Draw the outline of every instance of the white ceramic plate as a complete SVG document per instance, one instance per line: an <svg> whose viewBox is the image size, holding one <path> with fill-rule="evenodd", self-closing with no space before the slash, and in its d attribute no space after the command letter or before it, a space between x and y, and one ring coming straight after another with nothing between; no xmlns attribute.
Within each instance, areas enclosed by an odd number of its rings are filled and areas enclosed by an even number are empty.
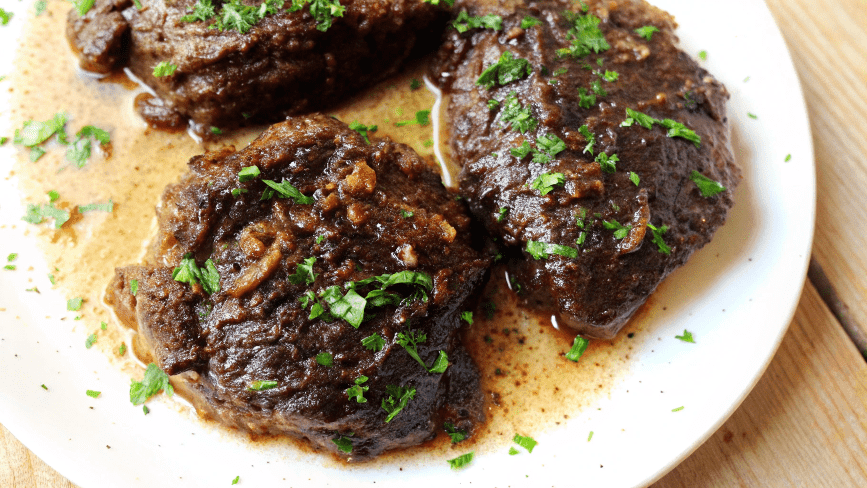
<svg viewBox="0 0 867 488"><path fill-rule="evenodd" d="M742 401L768 365L793 315L804 280L813 231L815 203L814 162L808 120L798 80L785 45L766 6L759 0L704 1L688 0L654 0L656 4L677 16L682 47L693 56L703 49L710 54L703 64L726 85L733 96L729 107L736 156L745 172L730 219L711 243L663 284L656 296L668 309L654 312L653 334L642 334L631 356L630 370L606 398L580 412L561 428L535 436L540 443L531 455L508 457L506 449L479 453L471 466L456 473L440 459L410 460L377 468L342 468L318 455L245 443L168 408L159 408L146 418L121 395L104 395L97 403L82 394L86 388L125 392L130 378L114 369L101 354L85 354L82 333L46 316L62 317L65 299L47 285L47 265L31 252L16 262L22 272L0 274L0 398L0 421L21 441L60 472L82 487L227 486L239 474L242 486L447 486L638 486L656 480L695 449L717 429ZM14 178L0 180L0 255L35 246L22 234L22 207ZM21 27L32 14L32 2L4 2L16 13L11 24L0 28L0 45L14 45ZM12 166L12 148L0 147L0 174L7 175ZM13 49L0 50L0 74L11 68ZM695 334L696 345L672 339L686 328ZM6 89L0 81L0 114L6 114ZM25 294L22 289L42 284L43 295ZM0 118L0 134L11 135L8 119ZM64 46L58 46L60 56L71 56ZM595 433L592 442L586 442L589 430ZM50 382L50 393L38 386Z"/></svg>

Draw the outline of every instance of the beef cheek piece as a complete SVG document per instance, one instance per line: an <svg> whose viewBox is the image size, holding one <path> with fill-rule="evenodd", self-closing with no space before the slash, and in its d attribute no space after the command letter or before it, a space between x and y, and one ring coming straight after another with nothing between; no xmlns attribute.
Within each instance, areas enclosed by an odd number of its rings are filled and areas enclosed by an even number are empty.
<svg viewBox="0 0 867 488"><path fill-rule="evenodd" d="M586 12L579 2L535 2L528 5L471 6L458 20L491 14L503 16L501 29L479 28L450 32L432 72L450 98L448 108L453 156L461 166L460 191L469 201L472 213L518 257L510 262L511 279L519 283L528 304L558 316L559 322L593 338L612 338L665 277L710 240L733 204L732 190L741 178L730 149L725 105L729 95L723 86L676 46L675 22L668 14L640 0L588 1Z"/></svg>
<svg viewBox="0 0 867 488"><path fill-rule="evenodd" d="M156 92L158 99L137 100L138 111L154 126L173 126L191 118L199 132L207 132L210 127L229 128L251 122L275 122L288 115L316 111L394 73L417 46L438 41L447 14L444 8L417 0L317 0L313 2L273 0L174 0L140 0L141 8L135 6L133 0L98 0L83 17L73 8L68 15L67 38L85 70L105 73L128 66L132 73ZM178 67L161 70L163 76L154 76L154 69L162 62Z"/></svg>
<svg viewBox="0 0 867 488"><path fill-rule="evenodd" d="M107 295L122 322L138 330L138 337L158 365L175 378L201 412L256 434L287 434L307 439L314 445L359 461L387 450L418 444L434 436L445 419L467 430L483 420L482 397L475 365L462 347L458 334L465 302L483 278L489 262L471 245L469 216L422 159L410 147L382 140L367 144L362 136L335 119L319 115L289 119L270 128L241 152L230 148L194 157L180 183L167 187L158 214L159 232L146 265L118 268Z"/></svg>

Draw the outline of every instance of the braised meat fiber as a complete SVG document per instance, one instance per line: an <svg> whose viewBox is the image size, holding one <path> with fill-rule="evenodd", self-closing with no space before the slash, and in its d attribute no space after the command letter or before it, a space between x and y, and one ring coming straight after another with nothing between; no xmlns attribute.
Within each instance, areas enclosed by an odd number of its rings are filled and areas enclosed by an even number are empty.
<svg viewBox="0 0 867 488"><path fill-rule="evenodd" d="M74 8L69 12L67 36L84 69L104 73L125 67L156 92L158 98L145 97L137 101L137 109L152 125L166 127L184 125L187 117L194 122L196 130L206 133L213 127L224 129L253 122L274 122L293 114L307 113L322 109L394 73L415 49L437 49L431 42L439 39L446 9L417 0L341 0L342 17L334 16L328 29L310 13L310 3L297 12L287 11L293 2L280 0L229 2L203 0L213 8L207 20L181 20L195 14L197 0L141 0L142 8L137 8L132 0L96 0L94 5L82 18ZM270 6L277 13L269 13L243 33L230 25L215 29L229 4L241 4ZM178 67L168 76L154 76L154 69L161 61Z"/></svg>
<svg viewBox="0 0 867 488"><path fill-rule="evenodd" d="M449 31L432 74L448 95L452 153L461 166L460 189L475 216L517 256L510 262L510 273L530 305L559 316L560 323L591 337L612 338L667 274L679 266L722 225L733 202L732 191L741 178L730 149L725 105L729 96L725 88L689 56L677 48L673 17L641 0L587 1L588 11L582 10L582 2L551 1L491 4L459 3L455 9L466 9L471 17L494 13L503 17L502 30L473 28L464 33ZM706 198L694 181L695 171L728 189ZM683 129L694 130L700 142ZM631 118L627 108L639 113Z"/></svg>
<svg viewBox="0 0 867 488"><path fill-rule="evenodd" d="M385 140L366 141L342 122L320 115L292 118L271 127L241 152L230 148L194 157L183 180L166 188L158 213L159 233L145 265L118 268L107 297L122 321L134 329L157 365L176 378L200 410L230 425L258 434L286 434L308 439L314 445L357 461L385 451L418 444L434 436L445 420L469 431L484 418L477 369L459 342L460 314L490 262L474 249L470 234L470 220L461 202L443 188L440 179L410 147ZM398 407L404 394L392 394L396 387L416 391L391 420L382 403L392 398ZM418 359L399 344L401 335L413 333ZM344 454L332 440L344 438L352 445L351 454ZM188 278L191 263L204 276L192 284ZM444 373L427 371L442 362L444 352L449 363ZM346 391L358 385L365 403ZM379 347L369 342L373 335L383 339Z"/></svg>

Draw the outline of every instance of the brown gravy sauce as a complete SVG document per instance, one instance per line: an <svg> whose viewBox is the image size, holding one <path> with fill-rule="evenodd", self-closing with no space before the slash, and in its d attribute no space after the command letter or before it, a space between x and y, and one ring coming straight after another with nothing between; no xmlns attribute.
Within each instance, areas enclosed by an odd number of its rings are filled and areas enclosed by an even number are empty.
<svg viewBox="0 0 867 488"><path fill-rule="evenodd" d="M69 297L84 297L77 327L83 338L94 331L100 336L94 347L107 355L118 368L135 378L141 377L141 366L132 353L132 332L119 325L101 299L116 266L139 262L156 230L154 210L166 185L178 180L191 156L226 145L244 146L263 130L264 126L232 132L215 141L197 142L186 133L170 133L152 130L133 112L133 99L142 90L122 75L101 80L80 70L64 36L68 2L49 2L45 13L33 19L21 38L14 69L5 83L12 95L10 117L14 128L29 120L46 120L62 110L71 116L66 129L71 136L84 125L93 125L111 132L110 156L95 148L88 164L79 170L64 160L65 148L54 142L45 145L47 153L35 163L29 162L27 148L20 148L14 170L26 203L47 204L49 189L60 193L56 206L73 212L70 221L57 231L50 223L37 226L21 223L25 233L34 233L60 288ZM475 311L475 323L465 331L465 343L479 366L487 402L487 422L473 438L453 447L444 434L422 446L386 455L364 465L368 467L408 464L427 456L450 457L470 450L487 451L506 448L516 433L532 436L560 425L608 394L629 369L632 335L642 333L648 315L653 313L652 298L614 341L593 341L578 364L564 359L575 335L553 329L550 317L540 317L518 306L502 275L504 271L495 269L481 301L495 303L496 311L487 319L484 306ZM435 125L394 127L395 122L414 119L416 111L432 109L437 96L423 86L411 91L411 79L422 80L426 65L422 62L327 112L345 121L379 125L375 137L387 136L409 145L436 166L433 142ZM110 201L114 202L114 212L77 213L75 206ZM445 168L454 183L458 168L450 160L444 143ZM230 436L246 436L202 421L201 428L218 428ZM255 443L286 443L286 438L255 439ZM322 457L323 464L346 464L328 457ZM117 352L122 342L130 349L122 356ZM301 442L294 442L302 452L313 450ZM439 121L440 134L445 135L445 121ZM176 408L183 412L191 407L178 403ZM99 330L102 321L109 323L106 331Z"/></svg>

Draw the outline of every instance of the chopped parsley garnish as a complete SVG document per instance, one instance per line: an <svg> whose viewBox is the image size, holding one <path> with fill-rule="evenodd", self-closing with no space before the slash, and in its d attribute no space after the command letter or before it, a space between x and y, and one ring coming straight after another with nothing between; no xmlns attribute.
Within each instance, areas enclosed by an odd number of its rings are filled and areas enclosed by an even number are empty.
<svg viewBox="0 0 867 488"><path fill-rule="evenodd" d="M113 212L114 205L111 199L106 203L97 203L82 205L78 206L79 213L84 213L88 212L95 211Z"/></svg>
<svg viewBox="0 0 867 488"><path fill-rule="evenodd" d="M315 358L316 362L321 365L327 367L333 367L333 357L331 353L327 352L322 352L317 354Z"/></svg>
<svg viewBox="0 0 867 488"><path fill-rule="evenodd" d="M79 311L83 304L84 299L81 297L75 297L67 301L67 311Z"/></svg>
<svg viewBox="0 0 867 488"><path fill-rule="evenodd" d="M532 117L529 106L525 108L517 98L516 92L511 92L502 102L501 120L506 123L511 124L512 129L522 133L535 129L538 123L537 119Z"/></svg>
<svg viewBox="0 0 867 488"><path fill-rule="evenodd" d="M537 25L541 25L542 21L537 18L530 16L525 16L522 20L520 26L521 29L527 29Z"/></svg>
<svg viewBox="0 0 867 488"><path fill-rule="evenodd" d="M49 388L45 385L43 384L39 385L41 386L41 388L47 391L48 389Z"/></svg>
<svg viewBox="0 0 867 488"><path fill-rule="evenodd" d="M150 412L149 408L145 405L142 406L143 413L144 415L148 415Z"/></svg>
<svg viewBox="0 0 867 488"><path fill-rule="evenodd" d="M707 51L703 50L698 53L698 57L702 60L707 60L708 55Z"/></svg>
<svg viewBox="0 0 867 488"><path fill-rule="evenodd" d="M239 188L234 188L236 189L232 189L230 193L233 197L237 197L244 193L248 193L249 191L250 190Z"/></svg>
<svg viewBox="0 0 867 488"><path fill-rule="evenodd" d="M584 208L580 208L578 213L575 215L576 221L576 226L581 229L585 229L585 219L587 214L587 210Z"/></svg>
<svg viewBox="0 0 867 488"><path fill-rule="evenodd" d="M0 7L0 25L7 25L8 23L14 15L12 12L8 12ZM94 0L90 0L92 6Z"/></svg>
<svg viewBox="0 0 867 488"><path fill-rule="evenodd" d="M654 122L656 122L656 119L640 112L638 112L630 108L625 109L627 113L627 117L621 125L621 127L628 127L632 126L634 122L638 122L641 126L647 129L652 129Z"/></svg>
<svg viewBox="0 0 867 488"><path fill-rule="evenodd" d="M345 391L349 399L355 398L358 403L365 403L368 401L363 396L364 392L368 391L370 387L364 386L360 386L367 381L368 381L368 377L361 375L353 382L356 383Z"/></svg>
<svg viewBox="0 0 867 488"><path fill-rule="evenodd" d="M231 484L234 485L238 484L239 480L240 480L240 476L238 475L233 479Z"/></svg>
<svg viewBox="0 0 867 488"><path fill-rule="evenodd" d="M382 409L388 413L385 422L388 423L401 411L406 407L409 400L413 399L416 393L416 389L409 387L405 388L400 386L391 385L387 385L386 390L387 398L383 398L381 405Z"/></svg>
<svg viewBox="0 0 867 488"><path fill-rule="evenodd" d="M174 74L178 67L178 66L166 61L162 61L153 67L153 73L152 73L154 77L161 77L170 76Z"/></svg>
<svg viewBox="0 0 867 488"><path fill-rule="evenodd" d="M509 211L509 208L505 207L501 207L498 211L498 214L496 218L497 222L502 222L505 218Z"/></svg>
<svg viewBox="0 0 867 488"><path fill-rule="evenodd" d="M278 386L278 382L271 380L254 380L245 388L249 391L261 391L274 388Z"/></svg>
<svg viewBox="0 0 867 488"><path fill-rule="evenodd" d="M552 191L554 186L559 184L561 185L565 183L565 176L561 173L543 173L534 180L530 186L534 189L538 190L543 196L546 195Z"/></svg>
<svg viewBox="0 0 867 488"><path fill-rule="evenodd" d="M752 113L748 112L747 115L752 119L758 119L758 116Z"/></svg>
<svg viewBox="0 0 867 488"><path fill-rule="evenodd" d="M121 343L121 344L118 349L117 355L119 356L123 356L125 354L127 347L125 344L126 343Z"/></svg>
<svg viewBox="0 0 867 488"><path fill-rule="evenodd" d="M93 138L97 140L100 144L104 145L110 143L110 136L108 132L102 129L100 129L92 125L88 125L83 127L78 131L77 136L83 138Z"/></svg>
<svg viewBox="0 0 867 488"><path fill-rule="evenodd" d="M179 19L184 22L207 21L214 17L216 13L211 0L199 0L192 6L192 10L188 10L186 15Z"/></svg>
<svg viewBox="0 0 867 488"><path fill-rule="evenodd" d="M694 169L690 176L690 180L696 184L700 192L703 197L710 197L718 194L726 190L724 186L718 182L714 181L695 170Z"/></svg>
<svg viewBox="0 0 867 488"><path fill-rule="evenodd" d="M453 27L460 33L464 33L471 29L482 28L491 29L497 31L502 30L502 19L499 15L489 14L482 16L469 16L466 10L462 10L452 22Z"/></svg>
<svg viewBox="0 0 867 488"><path fill-rule="evenodd" d="M90 390L86 390L86 395L94 399L99 397L101 393L100 391Z"/></svg>
<svg viewBox="0 0 867 488"><path fill-rule="evenodd" d="M538 442L533 439L529 437L525 437L518 434L516 434L513 439L513 442L527 450L530 454L538 443Z"/></svg>
<svg viewBox="0 0 867 488"><path fill-rule="evenodd" d="M529 142L525 140L520 147L510 149L510 154L520 159L522 159L532 152L533 149Z"/></svg>
<svg viewBox="0 0 867 488"><path fill-rule="evenodd" d="M191 254L187 253L181 261L181 263L173 270L172 277L175 281L194 285L200 282L205 292L212 295L220 291L220 278L219 273L211 259L206 260L204 268L199 268Z"/></svg>
<svg viewBox="0 0 867 488"><path fill-rule="evenodd" d="M382 336L377 333L373 333L373 334L367 337L363 338L361 342L364 347L374 352L378 352L384 348L385 344L385 340Z"/></svg>
<svg viewBox="0 0 867 488"><path fill-rule="evenodd" d="M107 323L103 321L100 324L101 331L102 330L106 330L107 328Z"/></svg>
<svg viewBox="0 0 867 488"><path fill-rule="evenodd" d="M467 465L472 461L474 456L474 452L472 451L465 454L459 456L455 458L447 460L452 469L456 470L462 468Z"/></svg>
<svg viewBox="0 0 867 488"><path fill-rule="evenodd" d="M458 429L450 422L444 422L443 427L445 431L451 439L451 443L454 444L461 442L467 438L467 432Z"/></svg>
<svg viewBox="0 0 867 488"><path fill-rule="evenodd" d="M253 165L254 166L245 167L241 169L238 174L238 178L239 182L247 182L259 177L261 172L257 166Z"/></svg>
<svg viewBox="0 0 867 488"><path fill-rule="evenodd" d="M588 153L592 156L594 153L594 147L596 143L594 134L591 133L589 129L586 125L583 125L578 128L580 134L585 138L587 144L583 152Z"/></svg>
<svg viewBox="0 0 867 488"><path fill-rule="evenodd" d="M603 228L614 231L614 237L617 239L622 239L626 237L631 229L632 229L632 225L624 226L615 220L609 221L603 221Z"/></svg>
<svg viewBox="0 0 867 488"><path fill-rule="evenodd" d="M401 214L402 218L407 219L413 217L414 213L409 211L401 210Z"/></svg>
<svg viewBox="0 0 867 488"><path fill-rule="evenodd" d="M221 10L216 15L216 22L209 28L215 28L221 31L231 30L235 30L243 34L247 33L264 15L259 15L259 8L243 4L240 0L231 0L222 5ZM261 5L267 9L269 2L266 2ZM302 8L299 5L298 9Z"/></svg>
<svg viewBox="0 0 867 488"><path fill-rule="evenodd" d="M596 95L588 92L586 88L582 87L578 89L579 95L579 106L586 109L592 108L596 103Z"/></svg>
<svg viewBox="0 0 867 488"><path fill-rule="evenodd" d="M292 284L310 284L314 283L317 276L317 274L313 272L313 264L317 261L315 257L305 258L301 263L298 264L295 274L289 276L288 279Z"/></svg>
<svg viewBox="0 0 867 488"><path fill-rule="evenodd" d="M413 78L410 83L410 88L411 90L415 90L419 89L422 85L420 80Z"/></svg>
<svg viewBox="0 0 867 488"><path fill-rule="evenodd" d="M570 350L565 355L566 359L575 362L579 360L586 350L589 344L588 340L580 336L576 336L574 340Z"/></svg>
<svg viewBox="0 0 867 488"><path fill-rule="evenodd" d="M636 185L634 186L639 186L640 182L640 178L638 174L634 172L629 172L628 174L630 181L634 183Z"/></svg>
<svg viewBox="0 0 867 488"><path fill-rule="evenodd" d="M520 453L516 448L510 446L508 453L511 457L511 455L516 455Z"/></svg>
<svg viewBox="0 0 867 488"><path fill-rule="evenodd" d="M271 198L276 194L282 198L291 198L295 203L309 205L314 203L314 199L304 195L288 181L284 179L280 184L272 180L262 180L269 188L266 189L261 199L266 200Z"/></svg>
<svg viewBox="0 0 867 488"><path fill-rule="evenodd" d="M621 127L631 127L636 121L643 127L647 129L652 129L653 124L658 124L668 129L667 136L671 138L678 137L682 138L694 143L695 147L699 147L701 142L701 137L681 123L670 119L659 120L637 111L627 108L627 118L621 123Z"/></svg>
<svg viewBox="0 0 867 488"><path fill-rule="evenodd" d="M669 129L667 136L671 138L680 137L685 139L694 143L696 147L700 147L701 138L695 132L688 128L683 124L670 119L665 119L656 122Z"/></svg>
<svg viewBox="0 0 867 488"><path fill-rule="evenodd" d="M590 442L593 436L594 432L592 431L590 431L588 435L587 442Z"/></svg>
<svg viewBox="0 0 867 488"><path fill-rule="evenodd" d="M349 126L350 129L355 131L359 133L364 139L367 144L370 144L368 133L376 132L378 129L378 125L372 125L368 126L360 123L357 120L352 122Z"/></svg>
<svg viewBox="0 0 867 488"><path fill-rule="evenodd" d="M577 249L567 246L536 241L528 240L526 251L537 260L542 259L547 259L551 253L569 258L576 258L578 254Z"/></svg>
<svg viewBox="0 0 867 488"><path fill-rule="evenodd" d="M326 240L326 236L324 235L320 235L316 237L315 242L316 244L320 244Z"/></svg>
<svg viewBox="0 0 867 488"><path fill-rule="evenodd" d="M645 38L647 41L651 41L654 33L660 31L657 27L651 25L645 26L635 29L634 32Z"/></svg>
<svg viewBox="0 0 867 488"><path fill-rule="evenodd" d="M332 439L332 441L337 447L341 451L345 453L350 454L353 448L352 443L350 438L345 436L341 436L335 439Z"/></svg>
<svg viewBox="0 0 867 488"><path fill-rule="evenodd" d="M97 334L95 333L91 333L86 339L85 344L86 349L90 349L97 340Z"/></svg>
<svg viewBox="0 0 867 488"><path fill-rule="evenodd" d="M672 409L672 412L676 412L680 411L684 409L684 406L682 406Z"/></svg>
<svg viewBox="0 0 867 488"><path fill-rule="evenodd" d="M553 134L546 134L537 138L536 142L539 149L534 155L533 162L544 164L548 162L552 159L559 153L566 149L565 142L555 135Z"/></svg>
<svg viewBox="0 0 867 488"><path fill-rule="evenodd" d="M39 160L46 152L45 150L40 147L32 147L30 152L29 155L29 159L31 162L35 162Z"/></svg>
<svg viewBox="0 0 867 488"><path fill-rule="evenodd" d="M289 9L290 13L300 10L306 2L310 4L309 12L317 22L317 30L324 32L328 30L333 23L334 17L343 17L346 8L340 4L339 0L292 0L292 5ZM276 1L282 3L280 0L271 0Z"/></svg>
<svg viewBox="0 0 867 488"><path fill-rule="evenodd" d="M488 89L493 88L496 84L505 85L511 82L519 80L530 74L533 71L530 62L522 58L515 58L513 54L509 51L504 51L498 61L484 70L475 83Z"/></svg>
<svg viewBox="0 0 867 488"><path fill-rule="evenodd" d="M463 311L460 316L462 320L466 321L468 324L472 325L473 323L473 312L471 311Z"/></svg>
<svg viewBox="0 0 867 488"><path fill-rule="evenodd" d="M546 164L552 160L559 153L566 149L565 142L553 134L546 134L536 139L536 144L539 149L534 148L525 140L520 147L511 149L510 153L514 156L522 159L532 152L533 155L532 162L540 164Z"/></svg>
<svg viewBox="0 0 867 488"><path fill-rule="evenodd" d="M561 56L570 56L577 59L583 58L592 52L599 53L611 48L598 26L601 21L601 19L591 14L583 15L579 15L567 11L562 14L566 20L574 25L567 33L567 38L571 40L572 45L568 48L558 49L557 53Z"/></svg>
<svg viewBox="0 0 867 488"><path fill-rule="evenodd" d="M421 358L418 353L418 344L426 342L427 337L423 332L412 330L408 324L406 332L398 332L394 341L406 350L408 354L430 373L443 373L446 369L448 365L448 359L445 351L439 351L438 357L429 369L426 364Z"/></svg>
<svg viewBox="0 0 867 488"><path fill-rule="evenodd" d="M792 159L792 155L788 153L784 160L784 162L788 162Z"/></svg>
<svg viewBox="0 0 867 488"><path fill-rule="evenodd" d="M454 0L423 0L424 3L428 3L432 5L438 6L441 2L445 5L452 7L454 4Z"/></svg>
<svg viewBox="0 0 867 488"><path fill-rule="evenodd" d="M334 317L345 320L355 328L359 327L364 318L364 311L367 304L367 300L359 295L354 289L349 289L345 295L341 293L339 287L335 285L328 288L320 294L325 303L329 305L330 311ZM315 303L311 314L311 318L315 318L313 312L319 304Z"/></svg>
<svg viewBox="0 0 867 488"><path fill-rule="evenodd" d="M169 376L153 363L150 363L147 367L143 378L141 382L133 380L130 387L130 400L133 405L139 405L144 403L147 399L156 394L163 389L167 395L173 396L173 388L169 381Z"/></svg>
<svg viewBox="0 0 867 488"><path fill-rule="evenodd" d="M591 83L591 88L594 94L600 97L604 97L608 95L607 91L602 88L601 80L592 80Z"/></svg>
<svg viewBox="0 0 867 488"><path fill-rule="evenodd" d="M73 0L73 4L74 8L81 17L85 16L90 9L94 6L95 0Z"/></svg>
<svg viewBox="0 0 867 488"><path fill-rule="evenodd" d="M675 338L688 343L695 343L693 336L693 334L689 331L685 329L684 330L683 335L679 335L675 336Z"/></svg>
<svg viewBox="0 0 867 488"><path fill-rule="evenodd" d="M65 132L64 127L68 119L67 114L59 112L50 119L45 121L25 121L20 129L16 129L14 134L13 143L23 145L27 147L32 147L47 140L56 133L60 142L66 144L67 136Z"/></svg>
<svg viewBox="0 0 867 488"><path fill-rule="evenodd" d="M424 273L405 270L394 274L385 274L350 283L346 285L348 289L345 295L341 292L339 287L335 285L326 289L319 294L323 301L330 308L330 313L326 313L322 304L316 301L316 297L311 290L299 299L305 309L309 303L314 302L311 309L310 320L321 316L329 321L335 318L343 319L350 323L353 327L358 328L365 318L365 310L388 305L398 305L403 302L418 300L427 301L427 292L432 290L433 284L431 277ZM416 291L406 298L401 298L398 294L386 291L386 288L401 284L411 285ZM370 291L364 298L355 290L376 283L380 288Z"/></svg>
<svg viewBox="0 0 867 488"><path fill-rule="evenodd" d="M619 73L615 71L611 71L607 70L599 76L607 82L613 82L618 80L619 78Z"/></svg>
<svg viewBox="0 0 867 488"><path fill-rule="evenodd" d="M68 147L66 154L66 159L78 168L82 168L90 157L92 149L91 138L99 142L102 147L110 143L110 136L108 132L91 125L87 125L78 131L76 140Z"/></svg>
<svg viewBox="0 0 867 488"><path fill-rule="evenodd" d="M444 373L449 365L448 357L445 351L440 350L436 359L433 364L428 370L429 373L434 373L439 374Z"/></svg>
<svg viewBox="0 0 867 488"><path fill-rule="evenodd" d="M10 253L7 257L7 262L11 262L17 259L18 255L17 253Z"/></svg>
<svg viewBox="0 0 867 488"><path fill-rule="evenodd" d="M430 110L422 110L415 113L415 119L397 122L394 126L399 127L410 125L418 125L423 127L430 124Z"/></svg>
<svg viewBox="0 0 867 488"><path fill-rule="evenodd" d="M489 110L491 110L492 111L496 109L500 106L500 102L494 99L490 99L487 103Z"/></svg>
<svg viewBox="0 0 867 488"><path fill-rule="evenodd" d="M647 226L652 232L652 242L656 244L658 247L659 252L667 255L671 253L671 249L664 241L662 236L668 231L669 227L664 225L658 228L653 225L648 223Z"/></svg>
<svg viewBox="0 0 867 488"><path fill-rule="evenodd" d="M596 157L595 161L599 163L602 171L606 173L616 173L616 162L620 161L616 154L609 156L605 152L600 152Z"/></svg>

